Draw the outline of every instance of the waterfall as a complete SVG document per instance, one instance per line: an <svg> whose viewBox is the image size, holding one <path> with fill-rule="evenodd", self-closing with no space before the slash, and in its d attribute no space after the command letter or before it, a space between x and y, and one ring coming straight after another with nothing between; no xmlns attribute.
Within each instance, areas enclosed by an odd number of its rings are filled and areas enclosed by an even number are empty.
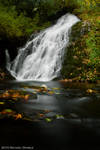
<svg viewBox="0 0 100 150"><path fill-rule="evenodd" d="M7 67L7 68L14 77L18 80L30 80L45 81L49 81L59 76L62 64L62 58L64 54L64 50L67 46L69 41L69 32L72 26L80 20L74 15L70 14L66 14L59 19L58 20L56 24L42 31L38 34L34 38L27 42L25 46L23 48L19 49L18 54L14 61L10 62L8 60ZM9 58L8 56L8 52L7 55L8 59Z"/></svg>

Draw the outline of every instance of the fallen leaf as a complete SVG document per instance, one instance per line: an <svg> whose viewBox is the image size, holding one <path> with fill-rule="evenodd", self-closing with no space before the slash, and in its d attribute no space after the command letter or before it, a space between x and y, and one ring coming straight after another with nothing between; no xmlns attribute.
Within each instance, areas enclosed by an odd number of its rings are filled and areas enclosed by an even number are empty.
<svg viewBox="0 0 100 150"><path fill-rule="evenodd" d="M5 102L0 102L0 106L1 105L5 104Z"/></svg>
<svg viewBox="0 0 100 150"><path fill-rule="evenodd" d="M95 93L97 91L91 90L93 89L89 89L85 92L90 93Z"/></svg>
<svg viewBox="0 0 100 150"><path fill-rule="evenodd" d="M51 89L57 90L61 89L59 88L53 88Z"/></svg>
<svg viewBox="0 0 100 150"><path fill-rule="evenodd" d="M20 96L19 93L15 93L11 96L14 98L16 98Z"/></svg>
<svg viewBox="0 0 100 150"><path fill-rule="evenodd" d="M27 100L29 99L29 95L25 95L24 99Z"/></svg>
<svg viewBox="0 0 100 150"><path fill-rule="evenodd" d="M43 117L45 115L43 114L39 114L40 117Z"/></svg>
<svg viewBox="0 0 100 150"><path fill-rule="evenodd" d="M48 91L48 94L54 94L54 92L52 91Z"/></svg>
<svg viewBox="0 0 100 150"><path fill-rule="evenodd" d="M47 118L45 118L46 122L51 122L52 120L53 119Z"/></svg>
<svg viewBox="0 0 100 150"><path fill-rule="evenodd" d="M21 114L17 114L16 116L15 114L16 120L18 119L21 119L22 117L22 115Z"/></svg>

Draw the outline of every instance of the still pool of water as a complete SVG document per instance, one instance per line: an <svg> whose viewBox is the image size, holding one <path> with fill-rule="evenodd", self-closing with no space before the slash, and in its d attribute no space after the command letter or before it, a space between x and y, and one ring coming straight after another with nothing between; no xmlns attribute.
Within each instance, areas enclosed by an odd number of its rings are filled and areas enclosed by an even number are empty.
<svg viewBox="0 0 100 150"><path fill-rule="evenodd" d="M0 91L4 91L6 90L13 89L17 90L24 91L31 95L35 93L34 97L30 96L28 101L19 100L13 104L7 104L7 107L12 109L19 113L24 115L28 120L14 120L11 118L4 118L0 120L0 145L11 146L33 146L34 149L41 150L41 149L46 150L50 149L53 150L59 149L63 150L78 149L82 149L86 148L91 149L96 149L96 148L100 149L100 85L98 84L71 83L64 83L56 81L46 82L45 83L41 82L37 82L29 81L25 82L11 81L2 81L0 84ZM35 87L39 87L43 85L44 83L50 92L38 92L34 91ZM87 93L87 89L91 89L96 92L91 93Z"/></svg>

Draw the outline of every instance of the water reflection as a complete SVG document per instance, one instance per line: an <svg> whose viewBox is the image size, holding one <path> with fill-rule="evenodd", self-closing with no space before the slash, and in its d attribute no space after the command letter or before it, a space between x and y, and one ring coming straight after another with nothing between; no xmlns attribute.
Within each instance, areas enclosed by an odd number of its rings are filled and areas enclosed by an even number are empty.
<svg viewBox="0 0 100 150"><path fill-rule="evenodd" d="M59 106L57 100L54 96L40 95L39 94L36 100L32 99L34 100L30 100L26 103L16 104L19 106L16 106L19 112L21 109L23 112L27 111L31 112L35 110L46 110L55 111L59 111Z"/></svg>

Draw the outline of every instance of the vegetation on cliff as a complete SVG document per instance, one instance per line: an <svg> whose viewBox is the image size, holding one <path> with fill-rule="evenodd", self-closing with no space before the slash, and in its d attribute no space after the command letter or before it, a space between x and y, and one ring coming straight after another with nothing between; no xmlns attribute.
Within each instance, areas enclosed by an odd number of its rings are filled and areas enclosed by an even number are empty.
<svg viewBox="0 0 100 150"><path fill-rule="evenodd" d="M80 5L81 7L79 8L74 10L73 13L77 15L80 19L81 21L72 28L72 31L70 39L70 43L66 51L67 51L65 57L63 65L62 72L63 78L69 78L82 81L93 81L100 80L100 46L99 42L100 40L99 34L100 36L100 28L99 30L100 23L99 8L96 2L94 1L84 1L87 2ZM90 2L92 3L89 3Z"/></svg>

